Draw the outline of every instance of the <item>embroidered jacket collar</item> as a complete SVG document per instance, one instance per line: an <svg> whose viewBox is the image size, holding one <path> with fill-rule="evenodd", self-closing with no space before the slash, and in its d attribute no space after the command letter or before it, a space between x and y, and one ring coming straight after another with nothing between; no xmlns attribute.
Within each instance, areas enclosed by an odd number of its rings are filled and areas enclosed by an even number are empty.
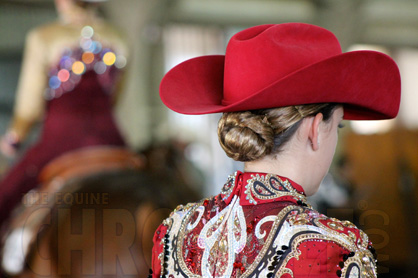
<svg viewBox="0 0 418 278"><path fill-rule="evenodd" d="M250 172L242 172L238 171L234 174L229 176L227 181L221 191L221 196L227 205L230 203L234 196L239 196L241 206L253 205L281 201L287 201L299 204L303 204L306 203L306 196L302 187L289 179L274 174Z"/></svg>

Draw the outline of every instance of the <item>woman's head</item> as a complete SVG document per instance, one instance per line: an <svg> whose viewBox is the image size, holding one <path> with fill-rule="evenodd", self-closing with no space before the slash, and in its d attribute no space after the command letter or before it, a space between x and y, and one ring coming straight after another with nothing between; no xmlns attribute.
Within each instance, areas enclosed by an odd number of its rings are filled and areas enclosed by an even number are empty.
<svg viewBox="0 0 418 278"><path fill-rule="evenodd" d="M400 101L400 78L398 66L388 55L374 51L357 51L342 53L338 40L332 32L317 26L301 23L286 23L255 26L241 31L233 36L228 43L225 55L217 55L197 57L186 61L171 69L164 77L160 85L160 94L162 101L171 109L182 114L204 114L221 112L225 113L219 123L218 134L220 143L228 155L237 161L246 161L245 171L260 170L275 173L279 166L287 167L286 171L281 167L281 173L290 178L298 176L295 181L308 186L307 194L314 192L328 167L334 153L338 136L336 130L341 119L364 120L374 120L394 118L398 112ZM285 150L297 156L292 166L286 158L285 165L274 159L276 154ZM325 142L320 147L320 141ZM335 103L330 105L323 103Z"/></svg>
<svg viewBox="0 0 418 278"><path fill-rule="evenodd" d="M338 128L344 116L344 111L341 105L333 104L319 104L315 105L303 105L253 111L225 113L219 121L218 130L219 140L227 155L236 160L245 162L244 170L248 172L257 172L274 173L289 178L303 186L305 193L309 196L316 192L322 180L328 171L334 155L338 139Z"/></svg>
<svg viewBox="0 0 418 278"><path fill-rule="evenodd" d="M80 13L87 9L94 8L100 3L106 1L104 0L96 0L98 1L90 0L91 1L85 0L55 0L55 6L57 11L59 15L64 15L68 13Z"/></svg>
<svg viewBox="0 0 418 278"><path fill-rule="evenodd" d="M256 110L241 112L234 112L224 113L219 122L218 127L218 136L220 144L228 156L235 160L244 162L257 160L269 155L274 155L279 153L296 132L300 124L303 119L321 113L325 122L331 118L332 114L337 106L336 104L310 104L277 108Z"/></svg>

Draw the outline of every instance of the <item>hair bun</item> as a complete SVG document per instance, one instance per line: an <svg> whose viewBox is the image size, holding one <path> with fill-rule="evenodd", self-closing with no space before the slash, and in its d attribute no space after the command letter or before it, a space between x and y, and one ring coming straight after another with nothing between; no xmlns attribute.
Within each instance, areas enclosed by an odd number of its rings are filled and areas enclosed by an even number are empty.
<svg viewBox="0 0 418 278"><path fill-rule="evenodd" d="M220 143L222 147L228 156L237 161L251 161L259 159L266 155L270 154L274 146L274 133L273 129L265 116L254 114L249 111L245 112L236 112L224 113L218 124L218 135Z"/></svg>

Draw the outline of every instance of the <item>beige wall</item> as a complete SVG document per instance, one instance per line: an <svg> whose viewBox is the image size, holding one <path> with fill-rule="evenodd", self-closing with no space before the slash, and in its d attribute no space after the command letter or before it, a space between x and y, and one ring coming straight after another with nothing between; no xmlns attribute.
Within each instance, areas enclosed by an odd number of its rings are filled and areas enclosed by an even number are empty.
<svg viewBox="0 0 418 278"><path fill-rule="evenodd" d="M121 1L109 1L105 6L105 11L111 21L124 31L131 45L131 54L129 70L126 81L124 94L120 100L117 110L117 119L129 143L133 148L138 149L143 147L150 143L152 139L154 131L164 120L165 110L160 102L158 98L158 84L162 75L161 70L162 59L161 42L159 39L159 28L154 24L156 12L161 4L160 1L130 0L123 0Z"/></svg>

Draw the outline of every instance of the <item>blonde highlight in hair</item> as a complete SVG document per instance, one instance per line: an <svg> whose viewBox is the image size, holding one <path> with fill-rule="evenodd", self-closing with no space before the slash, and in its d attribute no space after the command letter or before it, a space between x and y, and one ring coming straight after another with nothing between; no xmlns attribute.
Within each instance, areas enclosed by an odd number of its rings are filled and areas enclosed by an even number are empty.
<svg viewBox="0 0 418 278"><path fill-rule="evenodd" d="M255 160L271 152L274 145L274 132L272 127L265 116L255 114L250 111L244 112L236 112L224 113L219 122L218 127L218 135L220 143L227 155L233 159L239 161L248 161Z"/></svg>
<svg viewBox="0 0 418 278"><path fill-rule="evenodd" d="M218 136L221 146L229 157L237 161L251 161L259 159L267 155L277 154L296 131L302 119L320 113L324 113L324 120L328 119L333 110L336 105L332 104L310 104L308 105L303 105L239 112L228 112L223 114L218 124Z"/></svg>

